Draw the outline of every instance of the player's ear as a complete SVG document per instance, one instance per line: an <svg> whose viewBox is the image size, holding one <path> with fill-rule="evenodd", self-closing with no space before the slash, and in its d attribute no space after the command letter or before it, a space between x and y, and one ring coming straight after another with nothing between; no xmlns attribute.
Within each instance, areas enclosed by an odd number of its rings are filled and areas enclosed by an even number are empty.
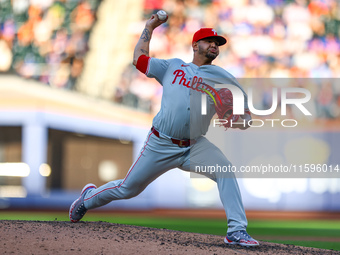
<svg viewBox="0 0 340 255"><path fill-rule="evenodd" d="M198 42L193 42L192 44L193 50L194 52L198 50Z"/></svg>

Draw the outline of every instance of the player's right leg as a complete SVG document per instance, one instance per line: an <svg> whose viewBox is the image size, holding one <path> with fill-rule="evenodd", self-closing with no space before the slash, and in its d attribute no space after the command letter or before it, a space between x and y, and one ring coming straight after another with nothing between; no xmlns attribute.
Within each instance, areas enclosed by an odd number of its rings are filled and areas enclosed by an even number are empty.
<svg viewBox="0 0 340 255"><path fill-rule="evenodd" d="M136 196L146 188L149 183L150 183L160 175L173 167L171 161L167 160L162 160L162 154L158 151L162 151L159 142L153 134L150 131L149 133L143 147L140 152L138 157L129 170L125 178L109 182L97 188L93 185L88 189L84 188L79 198L72 203L69 212L69 217L72 222L76 222L80 220L88 210L102 206L112 201L122 199L127 199Z"/></svg>
<svg viewBox="0 0 340 255"><path fill-rule="evenodd" d="M109 182L95 189L89 190L84 197L84 204L87 209L97 208L115 200L126 199L136 196L140 193L154 180L162 174L171 169L177 167L181 149L170 141L157 137L151 132L149 132L146 141L137 158L129 170L125 178Z"/></svg>

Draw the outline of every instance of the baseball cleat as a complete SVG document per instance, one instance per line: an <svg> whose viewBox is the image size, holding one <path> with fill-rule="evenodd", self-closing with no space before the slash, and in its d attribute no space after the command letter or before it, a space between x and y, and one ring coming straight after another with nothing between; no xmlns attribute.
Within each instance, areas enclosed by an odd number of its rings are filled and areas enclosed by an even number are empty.
<svg viewBox="0 0 340 255"><path fill-rule="evenodd" d="M82 219L85 214L87 211L87 210L84 205L84 198L87 192L92 189L96 189L97 187L93 184L92 183L85 185L85 186L82 190L79 198L74 201L70 207L69 212L69 217L71 222L77 222L81 219Z"/></svg>
<svg viewBox="0 0 340 255"><path fill-rule="evenodd" d="M225 243L233 245L234 244L238 244L238 245L250 247L259 245L259 242L251 237L245 230L241 230L243 231L237 231L230 233L228 233L224 240Z"/></svg>

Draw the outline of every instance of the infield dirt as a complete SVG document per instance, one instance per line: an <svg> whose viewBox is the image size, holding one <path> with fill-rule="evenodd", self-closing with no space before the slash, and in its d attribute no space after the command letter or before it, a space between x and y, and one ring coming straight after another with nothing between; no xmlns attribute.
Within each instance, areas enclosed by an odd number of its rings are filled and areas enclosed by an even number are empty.
<svg viewBox="0 0 340 255"><path fill-rule="evenodd" d="M0 220L0 247L1 254L116 254L136 254L140 255L167 254L177 255L182 254L281 254L340 254L338 251L326 250L289 245L260 242L260 247L248 248L237 246L229 246L223 243L223 237L214 235L192 233L162 229L158 229L126 225L101 222L84 222L74 223L58 221L14 221Z"/></svg>

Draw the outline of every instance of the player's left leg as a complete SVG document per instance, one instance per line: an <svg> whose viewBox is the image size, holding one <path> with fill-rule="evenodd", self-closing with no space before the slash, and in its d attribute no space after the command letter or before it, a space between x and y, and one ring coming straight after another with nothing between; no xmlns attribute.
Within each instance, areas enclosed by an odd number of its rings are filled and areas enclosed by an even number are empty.
<svg viewBox="0 0 340 255"><path fill-rule="evenodd" d="M220 149L210 142L205 137L201 137L192 148L180 168L184 170L193 172L194 173L198 173L198 169L210 169L215 171L200 173L213 180L216 181L218 187L220 198L226 213L228 224L228 234L225 241L227 240L228 235L239 233L240 238L238 242L235 242L237 238L231 242L226 243L237 243L241 245L251 246L258 245L258 242L250 237L244 236L246 235L247 221L238 184L233 172L225 171L233 166Z"/></svg>

